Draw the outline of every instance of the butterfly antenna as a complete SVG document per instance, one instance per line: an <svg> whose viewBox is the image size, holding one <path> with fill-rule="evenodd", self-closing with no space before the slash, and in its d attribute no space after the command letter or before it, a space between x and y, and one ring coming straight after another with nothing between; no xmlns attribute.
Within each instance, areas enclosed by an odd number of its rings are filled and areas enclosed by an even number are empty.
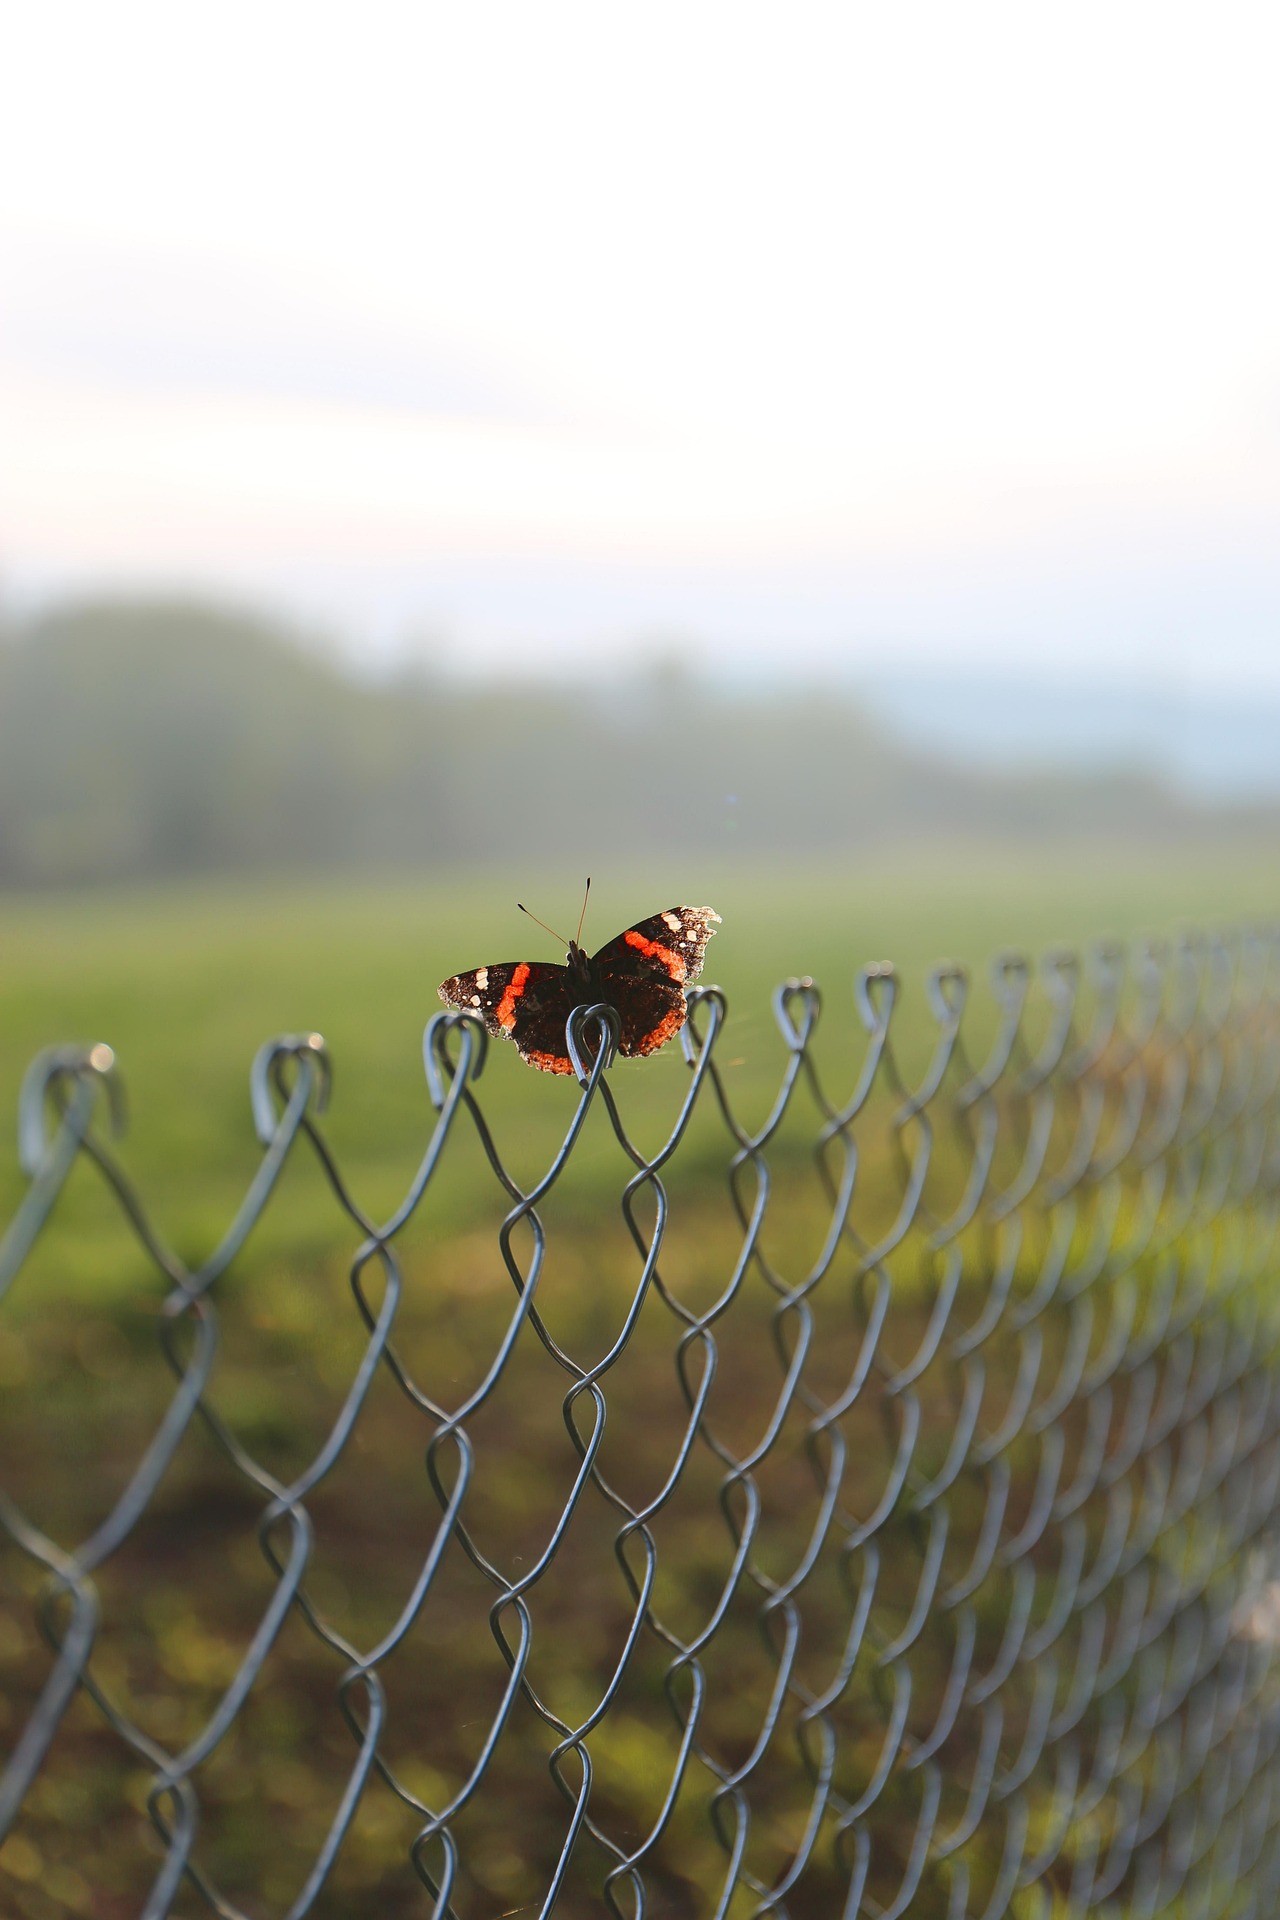
<svg viewBox="0 0 1280 1920"><path fill-rule="evenodd" d="M585 916L591 883L591 879L588 875L584 895L584 899L577 930L575 937L575 945L580 945L582 931L585 920Z"/></svg>
<svg viewBox="0 0 1280 1920"><path fill-rule="evenodd" d="M533 914L521 903L517 902L517 908L564 947L568 945L563 936L559 935L543 921Z"/></svg>

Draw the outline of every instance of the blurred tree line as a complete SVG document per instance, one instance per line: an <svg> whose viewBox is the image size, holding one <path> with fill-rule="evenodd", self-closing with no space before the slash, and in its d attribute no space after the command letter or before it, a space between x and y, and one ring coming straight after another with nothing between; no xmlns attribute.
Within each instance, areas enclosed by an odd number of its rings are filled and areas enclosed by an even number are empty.
<svg viewBox="0 0 1280 1920"><path fill-rule="evenodd" d="M1144 775L975 775L905 747L871 722L847 696L818 688L733 694L699 682L669 664L615 685L505 679L469 683L422 671L385 683L362 681L268 620L189 601L99 601L54 609L0 630L0 884L23 886L298 867L402 868L486 859L532 864L571 846L634 859L692 838L704 853L801 858L942 833L1167 836L1277 829L1277 814L1206 813Z"/></svg>

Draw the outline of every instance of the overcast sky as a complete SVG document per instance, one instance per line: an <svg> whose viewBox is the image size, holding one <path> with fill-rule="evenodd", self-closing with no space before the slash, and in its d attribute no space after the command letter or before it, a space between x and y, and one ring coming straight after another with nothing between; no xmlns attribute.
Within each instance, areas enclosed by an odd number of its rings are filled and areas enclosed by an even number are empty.
<svg viewBox="0 0 1280 1920"><path fill-rule="evenodd" d="M789 662L1000 664L1194 684L1280 685L1280 117L1275 104L1280 15L1269 3L835 5L483 5L57 4L8 9L0 65L0 585L19 596L67 582L204 583L268 596L382 649L424 633L494 665L529 650L605 661L680 640L704 657L767 673Z"/></svg>

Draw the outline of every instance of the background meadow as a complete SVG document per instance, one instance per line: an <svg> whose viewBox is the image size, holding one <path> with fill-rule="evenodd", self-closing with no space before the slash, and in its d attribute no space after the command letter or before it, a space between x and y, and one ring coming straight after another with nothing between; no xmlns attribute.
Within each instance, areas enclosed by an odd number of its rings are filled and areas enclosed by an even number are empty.
<svg viewBox="0 0 1280 1920"><path fill-rule="evenodd" d="M364 1206L384 1218L408 1186L432 1120L421 1056L422 1027L440 1009L435 984L449 973L496 958L563 957L514 907L518 896L552 922L575 922L581 882L562 867L541 872L462 869L398 880L230 882L8 899L0 935L0 1086L14 1115L22 1073L42 1046L107 1041L127 1094L127 1127L118 1152L174 1238L192 1252L214 1245L258 1163L248 1102L248 1071L258 1047L280 1034L319 1030L329 1046L335 1076L326 1129ZM809 974L823 991L821 1042L833 1096L851 1087L865 1036L853 1002L854 975L868 962L892 960L903 980L895 1031L906 1073L922 1071L934 1031L923 988L931 965L957 960L972 971L974 1039L992 1026L984 972L998 955L1152 937L1268 919L1280 903L1280 883L1264 848L1184 849L1065 840L1046 857L1035 850L939 836L939 844L894 857L750 868L688 854L632 872L594 875L587 938L596 941L678 897L722 912L702 980L724 987L730 1013L716 1053L737 1110L748 1126L762 1123L786 1061L770 998L784 979ZM531 1179L548 1161L574 1109L572 1085L526 1068L511 1047L491 1045L481 1088L514 1161ZM646 1062L619 1062L612 1080L640 1139L652 1139L676 1113L688 1071L677 1043ZM274 1208L263 1242L324 1244L305 1209ZM113 1284L89 1227L71 1266L97 1289ZM22 1188L12 1149L0 1166L0 1193L11 1208ZM65 1232L76 1243L76 1207L68 1204ZM10 1304L22 1314L25 1283Z"/></svg>
<svg viewBox="0 0 1280 1920"><path fill-rule="evenodd" d="M432 1124L419 1047L437 980L455 967L538 949L514 892L569 925L577 877L550 866L534 873L460 868L393 880L243 878L9 898L3 923L0 1087L12 1103L33 1051L69 1039L111 1043L126 1091L124 1134L111 1145L161 1236L189 1265L209 1256L260 1161L248 1111L248 1068L256 1048L278 1032L323 1031L335 1065L324 1133L357 1200L385 1217L407 1189ZM924 980L942 956L972 969L974 1004L963 1030L972 1061L995 1029L984 970L996 955L1253 923L1272 907L1272 873L1252 849L1202 851L1062 841L1048 862L1036 850L940 837L904 857L751 867L697 857L594 877L591 931L597 937L670 899L714 902L723 917L705 973L729 998L716 1056L736 1116L761 1125L787 1064L769 1000L783 978L806 971L822 986L824 1011L812 1052L831 1098L848 1096L866 1045L851 987L862 964L891 956L903 981L893 1056L908 1084L922 1077L937 1035ZM0 1337L0 1432L8 1494L58 1540L85 1538L119 1495L174 1392L158 1343L166 1288L92 1166L81 1164L7 1299ZM197 1422L131 1536L98 1575L105 1617L93 1671L151 1737L172 1748L193 1737L230 1680L272 1586L255 1533L265 1496L229 1470ZM349 1288L356 1234L301 1140L259 1225L214 1292L220 1350L209 1403L255 1461L286 1482L316 1455L356 1371L364 1337ZM292 1620L235 1729L200 1773L203 1862L228 1897L285 1903L296 1895L352 1761L351 1741L332 1704L339 1666ZM307 1596L354 1645L370 1646L392 1623L439 1517L422 1470L431 1427L380 1374L343 1458L307 1499L316 1532ZM86 1700L75 1702L0 1864L22 1920L133 1912L159 1857L146 1825L147 1767L127 1765ZM495 1235L507 1203L464 1126L397 1248L406 1282L395 1335L402 1363L446 1407L476 1389L515 1303ZM452 1560L421 1623L383 1671L393 1708L385 1752L404 1787L438 1806L466 1779L503 1673L484 1621L493 1591ZM526 1336L488 1406L468 1424L477 1464L468 1524L512 1572L536 1559L574 1469L560 1411L569 1380ZM537 1299L548 1330L581 1367L609 1350L640 1267L617 1208L630 1169L597 1112L543 1213L550 1248ZM565 1815L544 1774L545 1729L521 1710L484 1792L457 1823L469 1912L495 1915L538 1895ZM576 1527L533 1599L538 1693L569 1723L586 1715L627 1622L605 1528ZM627 1353L611 1374L602 1468L639 1505L662 1485L682 1419L668 1311L651 1295ZM742 1240L724 1178L731 1144L706 1099L670 1170L663 1281L691 1305L714 1301ZM620 1712L593 1737L597 1816L637 1841L665 1792L673 1740L655 1647L645 1640ZM425 1896L405 1863L416 1821L376 1780L342 1850L325 1900L333 1914L415 1914ZM549 1163L572 1116L577 1091L493 1045L477 1092L508 1166L530 1185ZM755 1444L779 1386L769 1293L754 1273L718 1333L719 1371L709 1417L743 1451ZM663 1615L693 1628L722 1576L726 1543L706 1524L717 1477L697 1467L657 1524ZM769 1155L774 1184L763 1247L793 1280L818 1253L827 1208L810 1158L817 1111L801 1094ZM749 1608L726 1622L707 1666L716 1704L705 1736L744 1758L754 1737L749 1698L769 1677ZM669 1912L695 1920L723 1862L695 1798L683 1797L650 1875ZM32 1566L10 1555L0 1625L4 1715L19 1728L49 1659L34 1627ZM689 1072L677 1047L618 1067L609 1078L632 1138L656 1149L677 1114ZM859 1226L891 1215L904 1178L891 1144L892 1091L883 1087L860 1130ZM766 1560L780 1576L800 1549L814 1491L786 1457L764 1463L755 1477L773 1529ZM923 1337L933 1273L925 1241L913 1234L896 1263L889 1354ZM870 1387L842 1498L855 1513L875 1506L884 1469L882 1411ZM890 1526L877 1620L906 1622L916 1545L908 1512ZM828 1285L811 1380L838 1383L855 1327ZM784 1860L804 1823L783 1782L759 1843ZM878 1813L878 1872L911 1848L910 1799ZM942 1462L953 1412L943 1393L928 1395L918 1458ZM811 1634L838 1633L843 1603L817 1579L805 1600ZM942 1644L915 1655L922 1713L946 1665ZM567 1914L594 1912L592 1855L565 1892ZM1015 1515L1035 1480L1035 1449L1010 1454ZM845 1709L878 1727L884 1704L859 1678ZM929 1204L959 1197L943 1139ZM989 1595L980 1642L994 1658L1004 1615ZM0 1185L6 1214L23 1190L10 1149ZM1034 987L1028 1034L1044 1031L1048 1007ZM958 1782L974 1759L961 1742L948 1761ZM977 1516L957 1504L956 1553ZM974 1873L995 1873L978 1845Z"/></svg>

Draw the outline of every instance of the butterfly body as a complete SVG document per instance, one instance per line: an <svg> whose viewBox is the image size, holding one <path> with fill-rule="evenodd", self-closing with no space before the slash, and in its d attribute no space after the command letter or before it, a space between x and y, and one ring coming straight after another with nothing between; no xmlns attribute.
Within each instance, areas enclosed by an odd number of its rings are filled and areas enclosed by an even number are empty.
<svg viewBox="0 0 1280 1920"><path fill-rule="evenodd" d="M565 1075L574 1071L565 1040L566 1023L575 1007L604 1003L615 1009L620 1022L619 1052L627 1056L647 1055L666 1043L685 1024L685 988L700 972L707 943L720 916L708 908L675 907L642 920L591 955L575 941L569 942L564 966L538 961L497 963L454 976L440 984L439 995L448 1006L477 1015L495 1037L511 1037L524 1060L542 1070Z"/></svg>

